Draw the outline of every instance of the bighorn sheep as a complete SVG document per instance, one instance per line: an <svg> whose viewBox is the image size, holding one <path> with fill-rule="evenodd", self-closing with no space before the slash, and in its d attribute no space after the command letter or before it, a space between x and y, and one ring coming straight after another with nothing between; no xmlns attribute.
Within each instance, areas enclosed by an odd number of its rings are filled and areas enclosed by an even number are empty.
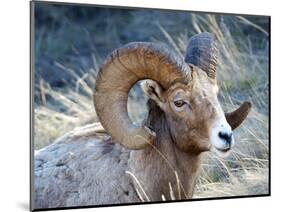
<svg viewBox="0 0 281 212"><path fill-rule="evenodd" d="M227 155L234 144L232 131L240 125L248 114L251 107L249 102L243 103L238 109L231 113L224 113L217 99L218 86L216 80L216 71L218 51L216 36L206 32L194 36L190 39L187 49L185 60L173 53L164 46L146 42L139 42L131 43L114 51L107 59L101 67L96 80L96 87L94 93L94 103L97 114L102 125L108 134L98 131L98 124L68 133L53 144L37 152L35 156L34 193L35 208L45 208L110 204L131 203L143 201L155 201L192 198L200 164L202 153L210 150L222 155ZM127 110L128 93L132 86L140 80L144 80L141 87L148 98L148 115L142 126L137 126L130 120Z"/></svg>

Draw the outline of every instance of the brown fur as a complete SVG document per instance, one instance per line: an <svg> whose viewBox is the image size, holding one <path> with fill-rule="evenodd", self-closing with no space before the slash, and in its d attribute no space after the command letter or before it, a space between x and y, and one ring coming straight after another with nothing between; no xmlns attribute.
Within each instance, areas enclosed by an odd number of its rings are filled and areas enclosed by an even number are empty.
<svg viewBox="0 0 281 212"><path fill-rule="evenodd" d="M152 97L151 90L151 86L157 87L157 83L153 82L149 82L148 88L144 88L145 92L155 100L165 113L168 129L175 143L181 150L191 154L197 154L209 150L210 146L209 142L210 134L210 130L212 123L225 114L223 114L217 99L217 86L215 82L207 76L205 72L193 66L192 74L193 78L188 84L176 83L167 90L160 90L163 88L157 88L161 91L158 95L154 94ZM188 108L178 111L174 104L174 99L177 98L183 99L187 104ZM156 132L156 136L164 132L159 133ZM155 87L154 90L158 90Z"/></svg>
<svg viewBox="0 0 281 212"><path fill-rule="evenodd" d="M130 157L129 165L133 173L139 174L137 178L141 181L145 191L149 194L151 199L155 201L161 200L162 193L166 198L170 199L170 193L169 182L173 191L177 194L175 198L180 199L191 198L193 193L200 165L201 157L201 153L209 150L210 146L209 140L210 134L210 127L215 120L221 115L219 106L217 102L215 87L216 85L213 81L209 81L206 74L200 70L193 70L193 80L188 84L177 83L167 90L157 87L157 83L151 81L143 88L148 95L152 98L148 102L148 108L149 110L148 117L144 124L153 130L156 134L156 141L154 145L138 151L132 151ZM192 111L174 111L172 106L174 97L178 90L183 90L186 99L189 103ZM180 184L180 190L178 186L177 178L175 173L177 173Z"/></svg>
<svg viewBox="0 0 281 212"><path fill-rule="evenodd" d="M146 148L142 150L135 151L131 151L129 165L131 172L136 174L136 176L142 184L143 188L149 197L151 201L162 201L162 195L164 195L165 199L171 200L172 198L170 194L172 189L175 199L182 199L191 198L193 193L194 188L199 169L200 159L201 159L200 154L188 154L176 146L170 131L165 113L161 110L153 100L148 100L149 114L145 124L151 128L156 132L156 141L155 145ZM169 186L171 183L171 189Z"/></svg>

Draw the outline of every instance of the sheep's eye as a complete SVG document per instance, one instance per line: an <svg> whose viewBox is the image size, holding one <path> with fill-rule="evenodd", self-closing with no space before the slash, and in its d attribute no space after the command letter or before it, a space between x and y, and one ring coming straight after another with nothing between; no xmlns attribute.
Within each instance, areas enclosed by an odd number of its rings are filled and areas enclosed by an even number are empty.
<svg viewBox="0 0 281 212"><path fill-rule="evenodd" d="M175 106L177 107L181 107L185 104L187 104L182 100L176 100L178 101L174 101Z"/></svg>

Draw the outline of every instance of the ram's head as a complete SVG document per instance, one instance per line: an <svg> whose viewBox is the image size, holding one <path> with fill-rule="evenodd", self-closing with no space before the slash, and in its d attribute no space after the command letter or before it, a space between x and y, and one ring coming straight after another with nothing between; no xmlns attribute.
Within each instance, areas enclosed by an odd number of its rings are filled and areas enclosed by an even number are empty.
<svg viewBox="0 0 281 212"><path fill-rule="evenodd" d="M135 126L128 117L127 106L128 93L132 86L140 80L146 80L141 84L144 91L158 106L165 114L166 120L171 136L177 147L186 152L195 153L211 150L223 155L227 153L234 144L234 140L232 131L241 124L246 117L251 107L250 103L246 102L241 105L237 110L231 113L224 113L217 98L218 88L216 78L216 71L218 51L216 37L209 33L201 33L191 38L189 42L186 54L185 61L179 56L177 56L165 47L151 43L141 42L131 43L121 48L114 51L108 58L102 66L97 78L94 96L96 110L101 122L107 131L111 134L115 141L130 149L139 149L144 148L148 145L153 143L157 134L146 126Z"/></svg>

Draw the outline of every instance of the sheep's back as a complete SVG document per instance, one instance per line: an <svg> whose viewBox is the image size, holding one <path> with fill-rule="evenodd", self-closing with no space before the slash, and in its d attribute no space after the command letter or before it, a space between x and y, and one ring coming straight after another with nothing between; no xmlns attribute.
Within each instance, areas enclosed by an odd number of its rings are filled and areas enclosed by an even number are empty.
<svg viewBox="0 0 281 212"><path fill-rule="evenodd" d="M93 205L110 204L126 203L139 201L130 177L124 172L128 170L128 161L130 152L119 145L111 142L111 138L103 132L94 131L94 127L85 127L72 132L65 135L52 144L40 150L35 153L35 165L34 170L35 208L46 208L61 207Z"/></svg>

